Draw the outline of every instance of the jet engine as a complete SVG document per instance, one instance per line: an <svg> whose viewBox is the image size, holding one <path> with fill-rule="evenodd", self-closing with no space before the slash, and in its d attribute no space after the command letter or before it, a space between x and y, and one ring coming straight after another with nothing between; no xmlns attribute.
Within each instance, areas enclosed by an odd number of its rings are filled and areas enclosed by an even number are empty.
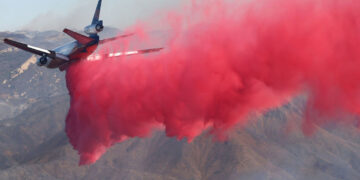
<svg viewBox="0 0 360 180"><path fill-rule="evenodd" d="M99 33L99 32L103 31L104 27L103 25L103 21L99 21L95 24L90 25L86 27L85 26L84 32L90 35Z"/></svg>
<svg viewBox="0 0 360 180"><path fill-rule="evenodd" d="M51 60L48 56L47 58L47 55L44 55L38 59L36 63L38 66L44 66L48 64Z"/></svg>

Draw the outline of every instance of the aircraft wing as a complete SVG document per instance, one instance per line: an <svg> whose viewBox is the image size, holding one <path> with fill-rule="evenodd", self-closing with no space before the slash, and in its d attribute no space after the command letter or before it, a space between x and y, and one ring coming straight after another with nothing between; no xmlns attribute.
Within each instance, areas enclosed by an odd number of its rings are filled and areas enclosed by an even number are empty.
<svg viewBox="0 0 360 180"><path fill-rule="evenodd" d="M117 40L121 38L129 37L130 36L135 35L133 34L126 34L124 35L123 35L111 38L105 39L99 41L99 44L102 44Z"/></svg>
<svg viewBox="0 0 360 180"><path fill-rule="evenodd" d="M55 59L57 59L65 61L69 61L69 58L61 54L55 52L55 51L43 49L38 47L33 46L25 44L15 41L8 39L4 39L4 43L8 44L9 45L16 47L23 50L37 55L42 56L46 55L48 57Z"/></svg>
<svg viewBox="0 0 360 180"><path fill-rule="evenodd" d="M138 50L138 52L137 50L138 54L143 54L157 52L163 49L164 48L153 48L151 49Z"/></svg>
<svg viewBox="0 0 360 180"><path fill-rule="evenodd" d="M130 51L120 52L107 54L108 57L112 57L127 56L141 54L143 54L157 52L163 49L164 48L154 48L150 49L146 49L140 50Z"/></svg>
<svg viewBox="0 0 360 180"><path fill-rule="evenodd" d="M87 60L92 61L100 60L102 58L111 58L124 56L128 56L142 54L152 53L157 52L163 49L164 48L153 48L151 49L146 49L130 51L126 51L113 53L99 55L99 54L89 56L87 59Z"/></svg>
<svg viewBox="0 0 360 180"><path fill-rule="evenodd" d="M4 43L8 44L9 45L13 46L26 51L34 54L42 56L45 55L49 55L50 58L50 56L55 54L55 52L48 50L40 48L25 44L8 39L4 39Z"/></svg>

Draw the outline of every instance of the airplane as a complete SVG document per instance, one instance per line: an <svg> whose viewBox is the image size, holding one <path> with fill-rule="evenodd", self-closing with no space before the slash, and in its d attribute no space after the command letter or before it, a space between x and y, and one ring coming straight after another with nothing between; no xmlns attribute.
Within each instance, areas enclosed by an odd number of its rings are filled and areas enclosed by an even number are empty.
<svg viewBox="0 0 360 180"><path fill-rule="evenodd" d="M66 70L70 64L76 61L83 59L89 59L93 61L94 57L91 56L95 51L99 45L112 41L116 40L119 38L124 38L132 35L133 34L124 35L107 39L100 40L98 33L102 32L104 29L103 21L99 20L102 1L103 0L99 0L92 20L91 24L85 27L84 31L87 35L87 36L70 30L66 28L62 31L74 39L76 40L69 43L54 49L55 50L48 50L22 43L6 38L2 41L7 44L42 57L38 58L36 64L39 66L43 66L47 68L54 69L59 68L60 72ZM142 54L156 52L161 50L164 48L154 48L150 49L145 49L133 51L112 53L105 55L110 58L112 57L125 56L138 54ZM94 59L99 59L98 55Z"/></svg>

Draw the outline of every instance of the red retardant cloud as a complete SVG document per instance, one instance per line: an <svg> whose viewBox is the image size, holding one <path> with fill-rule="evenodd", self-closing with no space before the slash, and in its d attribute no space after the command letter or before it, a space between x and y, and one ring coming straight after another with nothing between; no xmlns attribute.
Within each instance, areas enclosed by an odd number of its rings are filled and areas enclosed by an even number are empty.
<svg viewBox="0 0 360 180"><path fill-rule="evenodd" d="M252 112L264 112L269 109L279 107L296 95L305 93L309 98L303 127L305 133L311 133L314 129L313 124L324 124L324 120L342 113L360 114L360 1L356 0L253 0L247 1L195 0L182 13L170 12L166 22L172 27L170 41L160 53L147 56L141 55L116 58L103 58L98 61L89 61L83 60L73 64L67 71L66 79L71 98L71 105L66 122L66 131L73 146L80 154L80 164L92 164L111 146L128 138L149 136L155 128L164 128L168 136L191 140L208 129L210 133L220 138L226 137L226 132L236 125L246 125L248 115Z"/></svg>

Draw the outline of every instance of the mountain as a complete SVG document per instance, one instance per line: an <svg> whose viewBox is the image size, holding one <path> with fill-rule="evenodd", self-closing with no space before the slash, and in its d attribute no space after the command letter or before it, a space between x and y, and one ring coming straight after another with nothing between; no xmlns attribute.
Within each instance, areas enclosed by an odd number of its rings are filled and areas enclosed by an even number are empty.
<svg viewBox="0 0 360 180"><path fill-rule="evenodd" d="M2 62L2 66L0 66L0 120L17 115L25 109L32 103L41 97L49 97L63 94L67 94L64 75L65 73L44 68L40 68L35 65L36 57L31 54L9 46L1 42L0 45L0 61ZM55 31L35 32L37 31L19 31L17 32L0 32L0 39L9 38L32 45L48 49L53 49L68 42L74 41L64 33ZM114 28L106 28L103 34L103 38L115 36L120 31Z"/></svg>
<svg viewBox="0 0 360 180"><path fill-rule="evenodd" d="M166 137L163 132L154 132L152 136L144 139L137 138L129 140L114 146L94 165L78 167L78 156L69 143L64 131L65 119L69 104L69 99L65 85L64 73L37 67L33 63L25 64L34 60L31 55L0 44L0 60L4 63L1 67L0 104L1 119L0 124L0 179L131 179L165 179L229 179L233 180L244 179L256 180L269 179L287 180L324 179L334 180L347 179L360 179L360 135L355 127L341 124L319 127L314 135L307 137L301 131L301 126L305 101L305 97L297 97L290 103L280 108L269 111L263 115L255 114L250 117L250 122L245 128L237 127L230 132L228 140L223 142L214 141L206 134L197 138L191 143ZM10 37L42 47L54 47L70 39L59 32L1 32L0 37Z"/></svg>

